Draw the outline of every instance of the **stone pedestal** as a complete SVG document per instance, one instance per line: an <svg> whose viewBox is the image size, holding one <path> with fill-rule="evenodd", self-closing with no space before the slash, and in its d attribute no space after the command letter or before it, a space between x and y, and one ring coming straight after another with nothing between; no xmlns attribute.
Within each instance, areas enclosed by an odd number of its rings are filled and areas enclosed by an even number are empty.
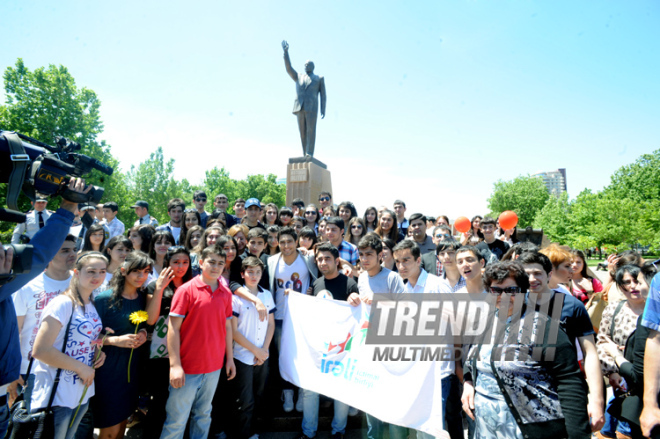
<svg viewBox="0 0 660 439"><path fill-rule="evenodd" d="M318 204L318 196L322 190L332 193L331 173L327 169L327 165L314 158L302 157L300 158L290 158L287 167L287 182L286 205L291 206L292 199L300 198L304 201L306 205L310 203Z"/></svg>

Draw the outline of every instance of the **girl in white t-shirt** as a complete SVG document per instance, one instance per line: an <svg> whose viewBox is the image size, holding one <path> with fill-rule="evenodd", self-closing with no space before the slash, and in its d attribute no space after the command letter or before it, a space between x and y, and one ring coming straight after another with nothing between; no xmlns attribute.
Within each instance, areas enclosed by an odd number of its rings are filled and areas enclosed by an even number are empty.
<svg viewBox="0 0 660 439"><path fill-rule="evenodd" d="M104 280L108 263L107 259L98 252L91 252L83 255L77 261L69 289L52 300L45 309L33 349L35 382L30 408L34 412L47 407L58 367L62 369L60 380L52 405L54 415L55 439L70 439L74 437L80 421L87 410L89 398L94 395L94 382L95 370L105 362L105 356L102 352L96 362L94 362L96 350L93 343L102 331L102 323L91 299L92 291L100 286ZM62 352L66 329L70 319L71 321L66 349ZM82 401L85 386L89 387ZM76 415L75 413L79 403L82 404Z"/></svg>

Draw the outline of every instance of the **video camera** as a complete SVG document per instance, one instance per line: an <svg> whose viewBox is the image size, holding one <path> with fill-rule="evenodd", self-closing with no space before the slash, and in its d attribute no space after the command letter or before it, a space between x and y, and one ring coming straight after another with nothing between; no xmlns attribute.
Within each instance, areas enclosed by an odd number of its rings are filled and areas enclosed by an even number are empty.
<svg viewBox="0 0 660 439"><path fill-rule="evenodd" d="M7 209L0 207L0 221L20 223L25 222L25 214L18 212L18 200L21 190L34 202L36 198L36 193L53 196L60 195L67 200L78 203L99 203L105 190L101 187L95 186L86 194L71 191L66 187L71 178L81 177L95 169L107 175L112 175L114 169L97 160L75 151L81 151L81 145L62 137L56 137L56 146L49 145L22 134L0 130L0 183L7 183ZM31 271L32 245L11 245L14 247L13 274L19 274Z"/></svg>

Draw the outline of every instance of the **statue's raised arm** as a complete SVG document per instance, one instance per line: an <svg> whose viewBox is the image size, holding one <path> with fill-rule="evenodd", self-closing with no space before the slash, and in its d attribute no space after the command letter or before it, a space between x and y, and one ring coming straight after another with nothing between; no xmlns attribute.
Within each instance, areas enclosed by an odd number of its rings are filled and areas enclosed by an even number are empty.
<svg viewBox="0 0 660 439"><path fill-rule="evenodd" d="M282 40L282 46L284 53L284 59L286 71L293 80L296 81L298 80L298 75L296 71L292 68L288 52L289 46L289 45L286 40Z"/></svg>

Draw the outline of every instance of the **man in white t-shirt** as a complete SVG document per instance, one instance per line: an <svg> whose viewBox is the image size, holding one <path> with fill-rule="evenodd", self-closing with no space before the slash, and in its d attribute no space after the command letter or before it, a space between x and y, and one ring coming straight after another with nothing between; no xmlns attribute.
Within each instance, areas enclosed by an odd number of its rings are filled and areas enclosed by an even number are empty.
<svg viewBox="0 0 660 439"><path fill-rule="evenodd" d="M286 295L293 291L305 294L317 278L318 270L315 264L314 255L310 252L309 256L304 256L298 252L296 245L297 235L294 229L290 227L283 227L278 234L279 247L281 252L272 256L268 260L268 267L270 283L270 291L274 293L276 307L275 316L274 355L270 355L273 359L270 364L273 378L279 381L283 389L284 409L287 413L293 410L293 385L280 378L279 371L279 355L283 321L286 311ZM299 410L302 411L302 403Z"/></svg>
<svg viewBox="0 0 660 439"><path fill-rule="evenodd" d="M21 368L21 375L19 379L10 384L9 393L12 400L17 396L17 385L23 386L27 383L25 399L29 406L33 382L26 376L33 346L39 327L44 309L49 302L68 288L71 278L71 271L74 267L77 255L76 250L76 236L68 235L58 252L42 274L38 276L12 295L18 323L22 357Z"/></svg>

